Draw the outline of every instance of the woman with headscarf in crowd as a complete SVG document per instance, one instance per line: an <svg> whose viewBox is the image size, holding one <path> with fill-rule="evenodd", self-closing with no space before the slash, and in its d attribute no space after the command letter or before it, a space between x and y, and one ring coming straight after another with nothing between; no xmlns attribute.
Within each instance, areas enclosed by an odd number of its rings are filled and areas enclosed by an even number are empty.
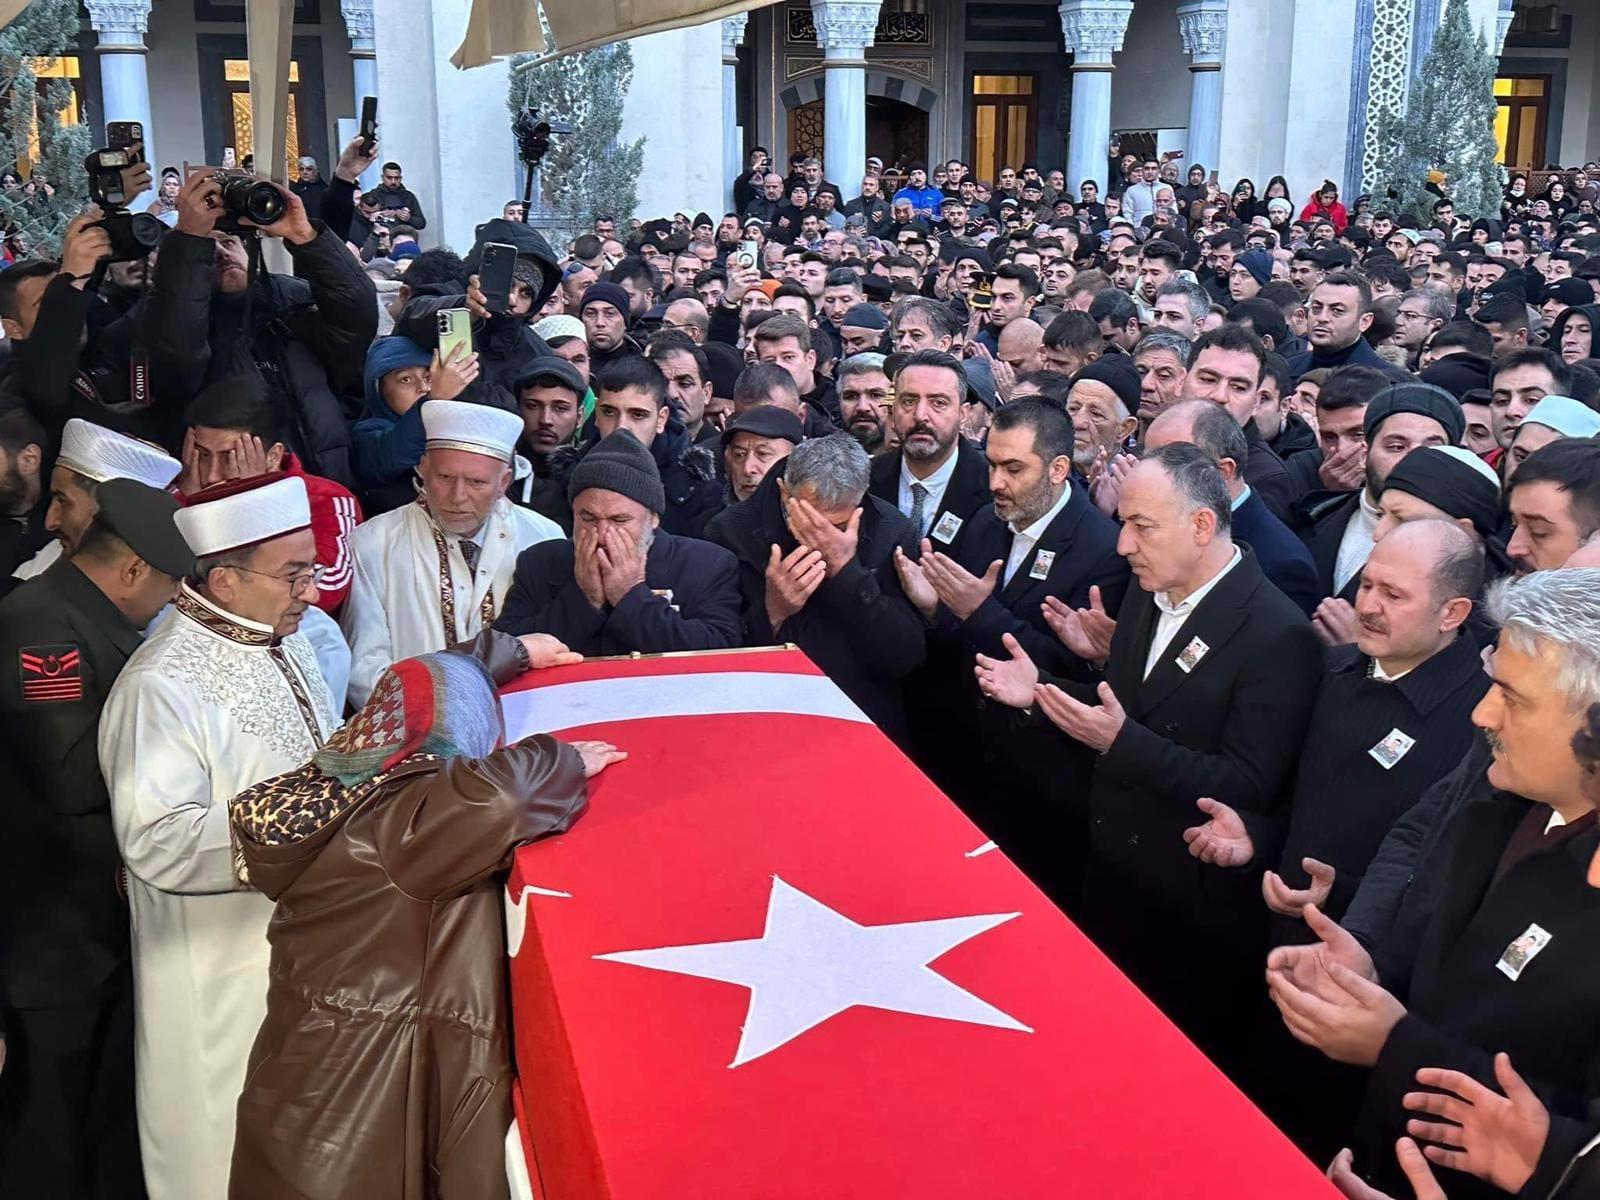
<svg viewBox="0 0 1600 1200"><path fill-rule="evenodd" d="M1525 173L1517 172L1512 175L1504 190L1501 212L1503 220L1508 220L1525 215L1531 206L1531 201L1528 195L1528 178Z"/></svg>
<svg viewBox="0 0 1600 1200"><path fill-rule="evenodd" d="M587 806L587 780L626 755L599 741L565 744L543 734L506 745L497 686L526 669L579 660L549 636L518 638L488 630L460 648L402 661L386 670L365 706L302 767L247 789L229 805L242 877L278 903L268 931L271 953L267 1016L257 1036L239 1109L230 1187L231 1200L284 1200L287 1196L416 1200L444 1196L505 1197L504 1143L511 1120L512 1065L508 1029L503 876L518 845L570 828Z"/></svg>
<svg viewBox="0 0 1600 1200"><path fill-rule="evenodd" d="M1567 194L1565 182L1560 177L1551 180L1544 197L1548 202L1552 216L1558 222L1566 218L1576 207L1576 201Z"/></svg>
<svg viewBox="0 0 1600 1200"><path fill-rule="evenodd" d="M1241 224L1248 224L1256 215L1264 215L1266 210L1264 201L1257 198L1255 186L1252 180L1246 177L1238 179L1230 195L1229 201L1234 215Z"/></svg>

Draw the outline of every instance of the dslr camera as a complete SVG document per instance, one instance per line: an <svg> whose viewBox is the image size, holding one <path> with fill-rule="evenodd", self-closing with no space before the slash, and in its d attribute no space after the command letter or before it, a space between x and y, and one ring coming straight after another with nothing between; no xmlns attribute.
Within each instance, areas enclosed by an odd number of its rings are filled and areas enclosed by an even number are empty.
<svg viewBox="0 0 1600 1200"><path fill-rule="evenodd" d="M270 225L281 217L286 207L284 195L277 186L243 170L219 168L211 172L211 176L220 188L223 214L216 223L216 228L237 235L254 234L258 231L252 226ZM241 225L241 219L247 219L252 225Z"/></svg>
<svg viewBox="0 0 1600 1200"><path fill-rule="evenodd" d="M109 147L91 152L85 160L90 198L106 215L95 225L106 230L113 251L107 262L126 262L144 259L156 246L167 229L159 219L147 213L132 213L126 210L131 197L127 194L124 172L129 168L143 163L142 125L137 122L112 122L107 125Z"/></svg>

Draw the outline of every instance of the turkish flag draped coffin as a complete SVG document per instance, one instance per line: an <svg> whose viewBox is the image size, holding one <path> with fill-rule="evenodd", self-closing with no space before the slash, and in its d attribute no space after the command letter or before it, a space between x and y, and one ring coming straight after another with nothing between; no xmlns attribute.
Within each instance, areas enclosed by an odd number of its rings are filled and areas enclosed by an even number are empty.
<svg viewBox="0 0 1600 1200"><path fill-rule="evenodd" d="M602 661L533 673L504 697L509 739L545 730L568 740L608 739L631 756L595 781L589 810L569 834L522 848L514 864L507 901L520 1133L508 1140L513 1195L541 1200L902 1197L1299 1198L1335 1195L1318 1173L800 652L779 649Z"/></svg>

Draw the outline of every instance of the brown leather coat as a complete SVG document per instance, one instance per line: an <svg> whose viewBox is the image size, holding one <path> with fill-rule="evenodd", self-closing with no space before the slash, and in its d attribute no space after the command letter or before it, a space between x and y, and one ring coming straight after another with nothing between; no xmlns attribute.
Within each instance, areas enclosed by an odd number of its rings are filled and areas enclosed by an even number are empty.
<svg viewBox="0 0 1600 1200"><path fill-rule="evenodd" d="M501 874L517 845L569 828L587 805L581 757L570 747L540 735L476 760L411 760L394 769L379 787L316 834L293 845L271 846L244 840L250 882L278 902L268 933L272 948L268 1014L255 1043L240 1104L229 1194L231 1200L491 1200L507 1197L504 1142L511 1119L511 1066ZM492 633L475 645L499 681L514 673L512 638Z"/></svg>

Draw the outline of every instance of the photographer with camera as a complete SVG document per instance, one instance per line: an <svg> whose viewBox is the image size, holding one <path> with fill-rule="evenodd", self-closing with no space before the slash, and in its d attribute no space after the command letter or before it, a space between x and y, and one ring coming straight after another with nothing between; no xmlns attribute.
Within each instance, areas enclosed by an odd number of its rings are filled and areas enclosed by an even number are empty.
<svg viewBox="0 0 1600 1200"><path fill-rule="evenodd" d="M354 488L350 423L357 410L352 402L348 412L341 396L359 393L363 363L377 326L375 285L350 255L338 233L308 216L299 197L277 184L232 173L207 171L192 174L180 190L178 227L165 239L141 322L154 390L172 404L185 405L210 383L234 375L257 376L289 415L288 445L309 472ZM293 278L250 267L258 235L281 237L296 269Z"/></svg>
<svg viewBox="0 0 1600 1200"><path fill-rule="evenodd" d="M55 444L68 419L78 417L115 430L161 442L171 435L181 439L181 406L162 408L130 393L129 341L133 318L120 315L90 286L115 251L100 208L92 205L67 225L60 264L41 259L22 260L0 274L0 323L11 346L0 372L0 389L21 399Z"/></svg>

